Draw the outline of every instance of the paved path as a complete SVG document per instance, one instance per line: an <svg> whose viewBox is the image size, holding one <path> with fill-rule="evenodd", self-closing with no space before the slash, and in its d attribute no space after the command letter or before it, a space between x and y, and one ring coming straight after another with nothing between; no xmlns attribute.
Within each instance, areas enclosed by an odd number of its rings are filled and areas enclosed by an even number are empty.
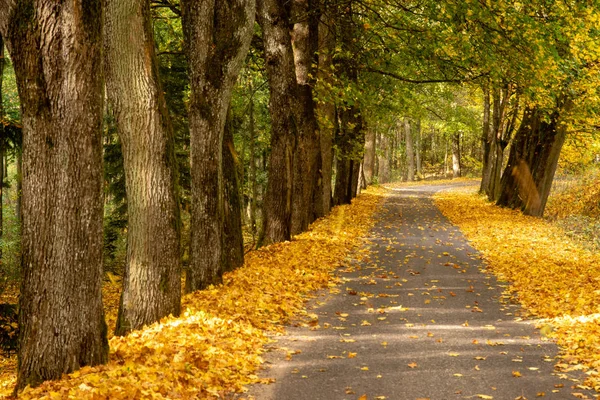
<svg viewBox="0 0 600 400"><path fill-rule="evenodd" d="M490 399L575 399L574 393L581 393L583 398L593 398L592 394L574 387L577 383L553 372L557 346L542 339L530 321L518 319L519 307L503 294L506 284L485 273L483 265L475 250L469 246L459 231L445 219L432 203L431 194L441 186L397 188L379 213L368 246L371 250L370 258L338 270L343 280L339 293L324 292L309 304L310 312L318 315L318 327L289 327L287 336L279 339L266 356L268 362L262 376L275 378L275 383L255 386L243 397L261 400L282 400L393 399L397 400Z"/></svg>

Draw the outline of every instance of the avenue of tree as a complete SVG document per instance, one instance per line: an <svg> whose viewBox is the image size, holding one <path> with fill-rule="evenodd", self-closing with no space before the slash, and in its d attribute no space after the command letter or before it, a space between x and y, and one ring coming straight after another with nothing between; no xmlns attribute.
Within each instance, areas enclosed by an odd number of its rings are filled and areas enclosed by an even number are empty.
<svg viewBox="0 0 600 400"><path fill-rule="evenodd" d="M187 293L220 283L222 274L243 265L244 250L291 239L337 205L348 204L369 184L399 179L412 181L434 175L481 174L481 191L498 204L542 217L565 139L596 130L599 106L600 9L595 1L305 0L83 0L47 2L39 0L0 0L0 182L6 181L9 163L15 166L18 191L16 213L20 229L20 263L14 269L20 281L18 371L17 391L86 366L107 362L108 352L101 289L105 272L122 275L123 289L115 334L122 335L180 311L182 275ZM9 264L3 263L0 278L7 274Z"/></svg>

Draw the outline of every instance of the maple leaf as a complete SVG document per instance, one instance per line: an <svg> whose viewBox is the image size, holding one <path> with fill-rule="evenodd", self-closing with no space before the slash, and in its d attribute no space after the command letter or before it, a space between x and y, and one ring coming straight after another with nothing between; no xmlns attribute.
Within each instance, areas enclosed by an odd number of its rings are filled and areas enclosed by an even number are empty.
<svg viewBox="0 0 600 400"><path fill-rule="evenodd" d="M416 368L418 366L417 363L413 362L412 362L408 364L408 367L412 369Z"/></svg>

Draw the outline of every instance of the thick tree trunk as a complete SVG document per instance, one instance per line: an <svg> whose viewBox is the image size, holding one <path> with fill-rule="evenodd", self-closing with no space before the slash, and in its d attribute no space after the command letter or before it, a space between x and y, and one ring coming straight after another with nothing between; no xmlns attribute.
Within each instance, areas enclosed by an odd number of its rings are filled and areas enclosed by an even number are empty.
<svg viewBox="0 0 600 400"><path fill-rule="evenodd" d="M492 159L490 155L492 151L492 143L494 139L492 127L490 123L490 116L491 102L489 89L485 86L484 91L482 135L481 139L483 151L482 168L482 178L479 191L482 194L487 192L489 187L491 176L491 167Z"/></svg>
<svg viewBox="0 0 600 400"><path fill-rule="evenodd" d="M299 124L296 100L298 96L294 60L289 29L289 19L283 2L279 0L257 0L257 17L263 32L263 38L266 66L270 89L270 101L269 106L272 124L271 129L271 151L268 170L268 182L264 208L265 212L264 230L262 244L269 244L289 240L291 236L292 202L293 190L293 154L295 150L295 141L299 134Z"/></svg>
<svg viewBox="0 0 600 400"><path fill-rule="evenodd" d="M149 0L105 0L105 66L107 94L111 105L122 146L126 183L128 218L127 241L127 257L118 319L115 334L121 335L157 321L170 314L179 315L181 295L180 245L180 220L177 190L177 175L173 131L158 72Z"/></svg>
<svg viewBox="0 0 600 400"><path fill-rule="evenodd" d="M333 101L322 101L317 104L317 113L319 117L320 125L319 137L320 135L322 191L320 200L316 198L315 202L321 202L321 206L315 206L318 217L321 209L323 216L330 214L332 203L333 149L333 141L336 135L336 130L337 122L335 105ZM326 84L332 84L334 79L332 74L333 66L333 57L336 43L334 22L333 18L329 17L330 13L324 13L321 17L319 28L319 41L318 80Z"/></svg>
<svg viewBox="0 0 600 400"><path fill-rule="evenodd" d="M407 180L411 182L415 180L414 155L413 139L411 129L410 122L406 117L403 122L403 130L405 139L406 151Z"/></svg>
<svg viewBox="0 0 600 400"><path fill-rule="evenodd" d="M294 0L291 7L294 23L291 37L292 41L298 94L297 100L299 115L298 133L293 160L293 192L291 230L292 235L304 232L315 218L315 194L322 191L321 184L322 180L320 175L321 165L319 131L316 115L316 105L313 99L313 88L315 81L318 46L318 29L319 19L317 4L319 0ZM324 213L319 209L319 215Z"/></svg>
<svg viewBox="0 0 600 400"><path fill-rule="evenodd" d="M417 179L423 179L422 164L422 154L421 131L421 121L419 118L416 123L415 132L415 151L416 171Z"/></svg>
<svg viewBox="0 0 600 400"><path fill-rule="evenodd" d="M191 87L189 116L191 153L191 217L190 266L186 272L186 292L198 290L221 281L221 272L230 268L221 264L228 258L223 256L224 234L224 217L223 135L233 87L248 50L254 26L255 5L254 0L182 0L183 26Z"/></svg>
<svg viewBox="0 0 600 400"><path fill-rule="evenodd" d="M366 130L365 147L365 153L363 163L363 168L365 184L368 185L372 184L375 170L376 146L376 135L375 130L371 129Z"/></svg>
<svg viewBox="0 0 600 400"><path fill-rule="evenodd" d="M4 43L2 35L0 33L0 135L2 135L0 138L0 160L5 160L4 158L6 142L3 130L4 125L2 122L4 117L3 96L3 75L5 62ZM1 170L0 175L0 243L3 236L3 201L4 187L3 183L5 178L3 165L0 165ZM2 265L2 247L0 247L0 265ZM4 161L0 161L1 164Z"/></svg>
<svg viewBox="0 0 600 400"><path fill-rule="evenodd" d="M461 133L456 133L452 135L452 160L453 174L453 178L457 178L461 176L461 152L460 143Z"/></svg>
<svg viewBox="0 0 600 400"><path fill-rule="evenodd" d="M560 154L566 135L566 127L561 122L561 114L570 111L573 102L568 98L547 120L540 110L530 108L525 111L523 120L517 133L510 151L508 163L502 176L501 189L497 204L515 209L521 209L525 215L542 216L551 187Z"/></svg>
<svg viewBox="0 0 600 400"><path fill-rule="evenodd" d="M234 147L233 128L229 117L224 129L223 148L223 166L224 188L224 249L223 254L225 258L222 264L224 268L223 272L231 271L242 266L244 261L244 249L242 231L242 220L241 216L242 209L239 189L238 170L239 163L237 154Z"/></svg>
<svg viewBox="0 0 600 400"><path fill-rule="evenodd" d="M101 294L102 276L102 131L103 77L97 66L101 65L102 31L102 1L47 2L30 0L19 2L8 10L5 1L0 3L0 31L7 43L14 64L21 103L23 130L23 208L22 243L22 282L20 294L18 368L17 389L61 376L83 366L104 363L109 356Z"/></svg>

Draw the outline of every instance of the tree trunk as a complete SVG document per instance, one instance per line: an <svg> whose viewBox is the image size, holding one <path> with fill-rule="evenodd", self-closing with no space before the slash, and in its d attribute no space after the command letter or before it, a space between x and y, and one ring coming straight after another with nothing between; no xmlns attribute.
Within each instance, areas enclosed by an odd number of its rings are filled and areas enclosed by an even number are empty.
<svg viewBox="0 0 600 400"><path fill-rule="evenodd" d="M249 177L251 189L250 210L250 228L254 240L256 239L257 229L257 222L256 218L257 202L258 190L256 169L256 137L254 113L254 100L253 93L250 99L249 110L249 125L250 141L249 145L250 149L250 166Z"/></svg>
<svg viewBox="0 0 600 400"><path fill-rule="evenodd" d="M5 136L3 130L4 126L3 121L4 117L3 96L3 75L5 62L4 43L2 35L0 33L0 136L0 160L0 164L3 163L6 143ZM3 165L0 165L2 171L0 171L0 243L2 242L3 232L3 199L4 187L3 183L5 178ZM0 245L0 265L2 265L2 248Z"/></svg>
<svg viewBox="0 0 600 400"><path fill-rule="evenodd" d="M223 256L224 232L224 206L223 145L224 129L234 83L248 51L254 25L255 5L254 0L182 0L182 19L191 88L189 108L191 180L190 266L186 272L186 291L190 292L221 282L221 272L230 268L221 264L228 258Z"/></svg>
<svg viewBox="0 0 600 400"><path fill-rule="evenodd" d="M318 32L319 16L317 12L317 6L318 0L296 0L291 3L291 7L294 23L291 37L293 48L298 95L297 100L299 114L298 123L298 133L293 160L293 193L291 227L291 234L294 235L305 231L314 219L315 194L322 192L320 171L321 167L319 128L316 117L316 107L313 97L314 78L316 70L314 66L318 61L317 53L318 49ZM324 214L319 209L319 214Z"/></svg>
<svg viewBox="0 0 600 400"><path fill-rule="evenodd" d="M265 214L262 244L269 244L289 240L291 236L292 203L293 187L293 155L295 148L295 141L299 134L299 124L296 107L297 85L287 12L282 1L278 0L257 0L257 17L263 32L263 39L267 74L270 88L270 99L269 106L272 124L271 129L271 151L268 170L268 182L264 208Z"/></svg>
<svg viewBox="0 0 600 400"><path fill-rule="evenodd" d="M482 132L482 139L483 154L482 179L479 192L482 194L488 192L490 186L493 157L491 157L492 151L492 142L494 141L494 137L492 127L490 123L490 114L491 102L489 89L485 86L484 91L484 102Z"/></svg>
<svg viewBox="0 0 600 400"><path fill-rule="evenodd" d="M566 125L562 124L561 114L569 112L572 106L572 100L568 99L547 119L539 109L530 108L525 111L523 120L517 133L510 151L508 163L502 176L501 189L497 204L515 209L521 209L525 215L542 216L551 187L560 154L566 135Z"/></svg>
<svg viewBox="0 0 600 400"><path fill-rule="evenodd" d="M374 171L375 171L376 145L376 135L375 130L371 129L366 130L365 147L365 152L363 164L363 168L365 184L369 185L373 183Z"/></svg>
<svg viewBox="0 0 600 400"><path fill-rule="evenodd" d="M461 132L452 135L452 160L453 174L453 178L457 178L461 176L461 153L460 144Z"/></svg>
<svg viewBox="0 0 600 400"><path fill-rule="evenodd" d="M379 183L388 183L390 179L390 146L389 144L390 140L388 135L384 133L385 134L381 134L380 140L378 141L379 145L379 152L380 156L377 156L378 162L378 170L377 174Z"/></svg>
<svg viewBox="0 0 600 400"><path fill-rule="evenodd" d="M407 181L411 182L415 180L414 157L414 151L412 134L409 120L406 117L403 122L403 127L405 139L406 151L407 180Z"/></svg>
<svg viewBox="0 0 600 400"><path fill-rule="evenodd" d="M102 302L102 223L103 219L102 162L102 143L103 77L98 67L102 62L102 1L45 2L31 1L0 3L0 15L8 17L0 19L0 32L6 40L14 65L21 103L23 130L23 180L22 281L20 294L18 367L17 390L50 379L56 379L85 365L94 365L107 362L108 348Z"/></svg>
<svg viewBox="0 0 600 400"><path fill-rule="evenodd" d="M224 250L223 254L225 258L222 264L225 269L221 272L231 271L242 266L244 261L244 250L242 230L242 221L241 214L242 210L238 180L238 173L239 159L234 147L233 128L230 116L225 126L223 142L223 166L224 188Z"/></svg>
<svg viewBox="0 0 600 400"><path fill-rule="evenodd" d="M321 200L317 199L315 200L322 203L321 207L315 206L316 211L322 209L323 216L327 215L331 212L332 200L333 150L333 141L336 134L336 109L333 101L322 101L317 104L317 113L319 117L320 126L321 169L322 187ZM334 19L330 17L330 13L323 13L319 27L319 50L318 70L317 75L320 82L331 85L334 81L332 71L336 40L335 35Z"/></svg>
<svg viewBox="0 0 600 400"><path fill-rule="evenodd" d="M158 72L149 0L105 0L105 65L107 94L111 105L122 147L126 184L128 218L127 241L127 257L118 319L115 334L121 335L150 324L170 314L179 316L181 295L180 246L180 217L177 190L177 175L173 131Z"/></svg>
<svg viewBox="0 0 600 400"><path fill-rule="evenodd" d="M415 132L415 147L416 169L417 179L423 179L422 164L422 154L421 131L421 121L419 118L416 123Z"/></svg>

